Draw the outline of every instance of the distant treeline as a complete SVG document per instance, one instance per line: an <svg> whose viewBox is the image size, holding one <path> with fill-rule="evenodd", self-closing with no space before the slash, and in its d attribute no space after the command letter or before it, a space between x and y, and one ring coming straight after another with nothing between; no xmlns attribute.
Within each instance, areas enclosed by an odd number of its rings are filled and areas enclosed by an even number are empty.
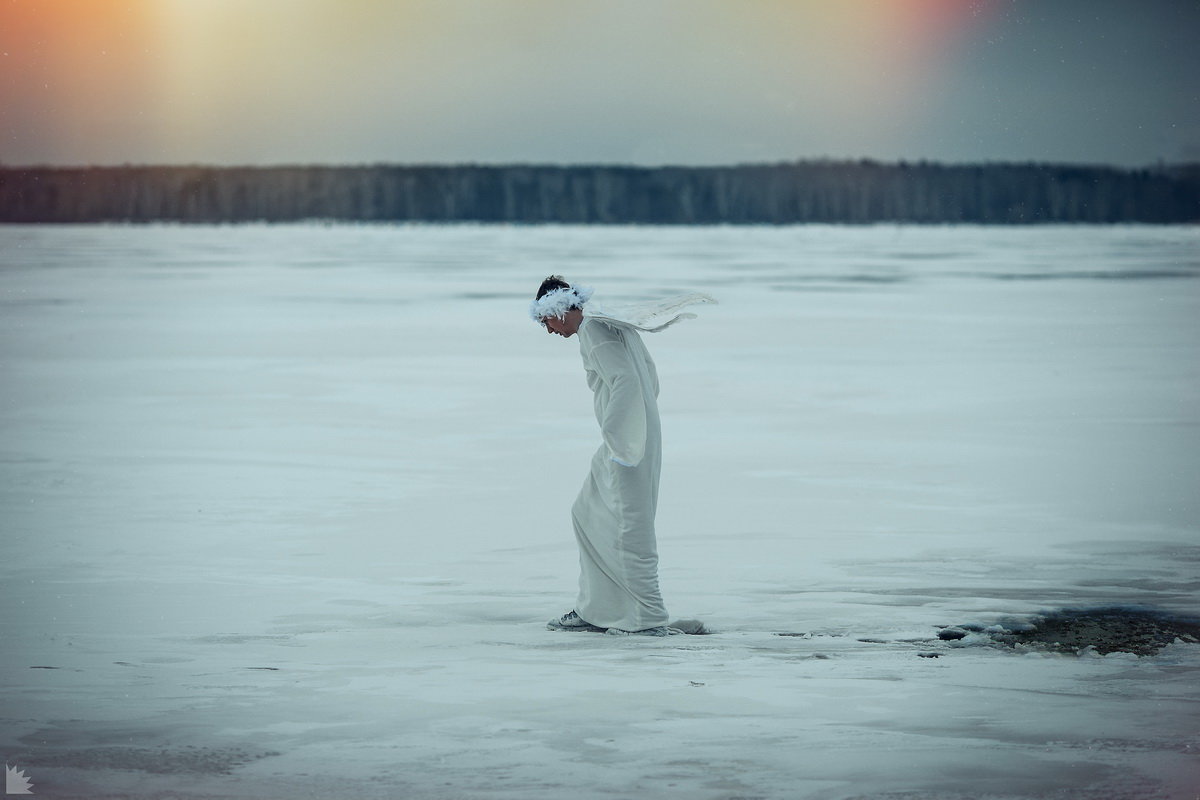
<svg viewBox="0 0 1200 800"><path fill-rule="evenodd" d="M750 224L906 222L913 223L1191 223L1200 221L1200 165L1137 170L1038 164L946 165L926 162L889 164L867 161L812 161L785 164L718 167L527 166L373 166L0 168L0 222L231 222L312 220L620 224Z"/></svg>

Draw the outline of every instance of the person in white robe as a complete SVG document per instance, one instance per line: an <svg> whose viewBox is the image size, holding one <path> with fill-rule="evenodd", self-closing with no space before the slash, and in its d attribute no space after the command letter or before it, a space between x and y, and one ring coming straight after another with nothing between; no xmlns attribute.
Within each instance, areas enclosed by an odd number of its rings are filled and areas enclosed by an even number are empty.
<svg viewBox="0 0 1200 800"><path fill-rule="evenodd" d="M585 287L573 287L556 275L544 280L530 309L531 316L552 334L577 337L589 388L594 392L594 410L603 440L591 460L590 471L570 513L579 549L581 570L576 608L547 625L553 630L603 630L615 634L667 635L672 632L659 586L655 523L662 458L660 422L657 402L659 383L656 367L638 332L657 332L680 320L696 315L675 313L688 304L716 301L699 293L615 311L587 305L593 291Z"/></svg>

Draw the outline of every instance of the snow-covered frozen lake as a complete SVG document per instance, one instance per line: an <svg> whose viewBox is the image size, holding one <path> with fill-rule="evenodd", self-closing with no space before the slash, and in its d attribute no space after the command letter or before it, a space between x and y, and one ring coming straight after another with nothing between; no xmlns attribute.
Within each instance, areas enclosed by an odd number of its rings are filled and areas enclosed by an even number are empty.
<svg viewBox="0 0 1200 800"><path fill-rule="evenodd" d="M1156 657L1048 655L940 642L935 625L981 623L1063 606L1138 605L1194 615L1200 608L1200 235L1198 227L925 227L660 228L308 226L0 227L0 675L0 749L44 797L573 798L907 798L1195 798L1200 795L1200 645L1176 642ZM665 460L658 522L662 588L672 617L699 617L719 633L656 639L548 632L544 623L572 607L578 564L567 512L599 438L575 343L547 336L525 316L532 292L546 274L561 273L616 301L698 288L720 299L697 318L646 338L661 374Z"/></svg>

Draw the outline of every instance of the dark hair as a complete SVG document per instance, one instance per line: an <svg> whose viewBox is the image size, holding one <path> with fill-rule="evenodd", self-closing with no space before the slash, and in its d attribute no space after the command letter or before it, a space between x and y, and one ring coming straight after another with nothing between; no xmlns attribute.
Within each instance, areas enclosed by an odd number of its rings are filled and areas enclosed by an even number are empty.
<svg viewBox="0 0 1200 800"><path fill-rule="evenodd" d="M550 292L559 289L568 289L572 287L559 275L553 275L546 278L541 284L536 295L535 300L540 299Z"/></svg>

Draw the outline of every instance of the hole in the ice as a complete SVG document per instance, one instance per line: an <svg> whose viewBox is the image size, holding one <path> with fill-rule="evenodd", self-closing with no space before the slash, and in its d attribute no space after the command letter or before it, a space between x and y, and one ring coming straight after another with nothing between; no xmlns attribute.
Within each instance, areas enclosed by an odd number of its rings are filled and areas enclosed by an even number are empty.
<svg viewBox="0 0 1200 800"><path fill-rule="evenodd" d="M1046 612L985 627L975 624L951 626L939 630L938 638L947 641L962 640L974 635L973 643L1010 647L1015 649L1070 653L1093 652L1102 655L1117 652L1126 652L1141 656L1154 656L1163 648L1178 640L1188 643L1200 643L1200 620L1153 609L1130 607L1104 607L1100 608L1067 608Z"/></svg>

